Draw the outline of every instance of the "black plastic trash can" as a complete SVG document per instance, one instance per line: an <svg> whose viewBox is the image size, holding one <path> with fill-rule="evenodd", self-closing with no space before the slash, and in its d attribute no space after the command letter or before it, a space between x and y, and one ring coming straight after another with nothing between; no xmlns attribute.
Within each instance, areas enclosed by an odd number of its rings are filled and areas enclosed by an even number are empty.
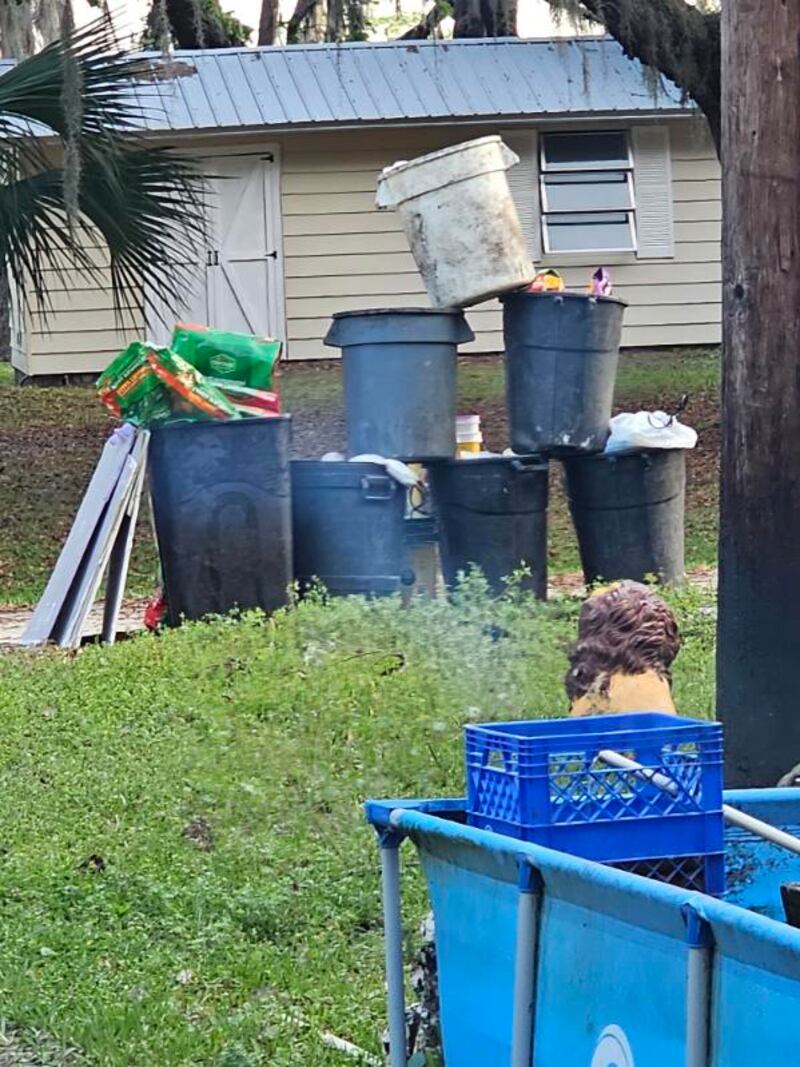
<svg viewBox="0 0 800 1067"><path fill-rule="evenodd" d="M373 454L389 458L421 460L454 456L455 448L457 345L475 339L461 311L443 311L421 308L392 308L337 313L324 342L342 350L348 455Z"/></svg>
<svg viewBox="0 0 800 1067"><path fill-rule="evenodd" d="M547 532L548 464L539 457L492 457L466 460L453 460L429 465L433 499L439 521L441 562L446 583L451 587L457 583L459 572L466 572L471 565L479 567L494 592L503 592L505 580L525 565L532 571L523 584L543 600L547 593Z"/></svg>
<svg viewBox="0 0 800 1067"><path fill-rule="evenodd" d="M681 582L684 574L685 451L681 450L633 451L571 458L565 461L568 495L586 582L626 579L643 581L652 575L667 583Z"/></svg>
<svg viewBox="0 0 800 1067"><path fill-rule="evenodd" d="M516 453L567 454L602 450L608 437L625 304L616 298L597 297L576 293L521 293L508 294L502 298L506 369L507 401L511 446Z"/></svg>
<svg viewBox="0 0 800 1067"><path fill-rule="evenodd" d="M399 591L403 585L413 583L414 575L407 565L404 532L406 494L404 488L379 464L296 460L291 462L294 554L295 576L302 589L317 579L331 595L388 595Z"/></svg>
<svg viewBox="0 0 800 1067"><path fill-rule="evenodd" d="M149 473L167 606L167 621L171 625L237 609L261 609L269 613L286 603L292 576L291 515L289 464L290 417L285 416L213 422L179 422L153 427L149 452Z"/></svg>

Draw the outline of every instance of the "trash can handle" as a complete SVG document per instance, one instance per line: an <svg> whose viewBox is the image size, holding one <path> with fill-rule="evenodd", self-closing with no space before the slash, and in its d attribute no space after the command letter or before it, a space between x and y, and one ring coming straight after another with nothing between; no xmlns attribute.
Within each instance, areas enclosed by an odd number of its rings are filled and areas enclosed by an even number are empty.
<svg viewBox="0 0 800 1067"><path fill-rule="evenodd" d="M386 475L364 475L361 480L361 486L364 499L369 500L388 500L393 496L396 484L393 479Z"/></svg>
<svg viewBox="0 0 800 1067"><path fill-rule="evenodd" d="M503 166L504 169L509 169L519 163L520 159L519 155L506 145L505 142L501 142L500 147L500 153Z"/></svg>
<svg viewBox="0 0 800 1067"><path fill-rule="evenodd" d="M516 458L512 460L511 465L512 470L521 473L534 473L541 470L541 459L537 456L526 459L522 458Z"/></svg>

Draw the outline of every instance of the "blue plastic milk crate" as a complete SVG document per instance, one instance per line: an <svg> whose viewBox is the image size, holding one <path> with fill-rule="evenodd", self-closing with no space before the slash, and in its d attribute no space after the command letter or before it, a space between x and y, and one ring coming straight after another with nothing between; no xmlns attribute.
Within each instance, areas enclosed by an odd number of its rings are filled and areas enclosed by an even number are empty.
<svg viewBox="0 0 800 1067"><path fill-rule="evenodd" d="M722 729L719 724L655 713L638 713L592 717L469 725L465 729L469 824L683 886L719 895L724 889L722 790ZM611 767L597 757L602 749L612 750L670 778L678 788L668 793L636 772Z"/></svg>

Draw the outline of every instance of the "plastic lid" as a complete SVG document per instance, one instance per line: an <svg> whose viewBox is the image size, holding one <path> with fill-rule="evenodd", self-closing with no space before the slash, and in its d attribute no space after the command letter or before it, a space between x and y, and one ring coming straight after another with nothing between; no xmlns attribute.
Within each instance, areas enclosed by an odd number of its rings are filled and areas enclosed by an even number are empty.
<svg viewBox="0 0 800 1067"><path fill-rule="evenodd" d="M604 296L571 291L555 291L531 292L525 289L518 289L498 296L501 302L520 297L542 299L583 300L601 303L614 303L624 307L628 306L627 302L615 296Z"/></svg>
<svg viewBox="0 0 800 1067"><path fill-rule="evenodd" d="M377 308L361 310L347 310L333 313L332 318L336 320L353 317L361 317L373 315L423 315L446 316L463 316L463 311L459 309L438 309L427 307L393 307L391 308Z"/></svg>
<svg viewBox="0 0 800 1067"><path fill-rule="evenodd" d="M428 465L431 466L435 465L440 466L456 465L460 467L467 463L473 466L484 464L509 465L513 463L531 470L548 470L548 460L540 454L529 454L517 456L507 456L497 453L473 453L472 455L443 460L436 460Z"/></svg>
<svg viewBox="0 0 800 1067"><path fill-rule="evenodd" d="M434 161L488 144L501 142L502 138L498 135L489 135L467 142L462 142L410 160L402 160L388 166L381 172L381 179L393 176L409 168Z"/></svg>

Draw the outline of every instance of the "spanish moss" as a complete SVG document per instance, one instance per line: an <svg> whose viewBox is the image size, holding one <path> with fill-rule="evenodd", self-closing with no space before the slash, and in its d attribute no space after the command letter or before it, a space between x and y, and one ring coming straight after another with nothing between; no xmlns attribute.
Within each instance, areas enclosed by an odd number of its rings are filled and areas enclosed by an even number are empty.
<svg viewBox="0 0 800 1067"><path fill-rule="evenodd" d="M10 57L21 58L31 55L36 49L34 29L32 4L28 2L22 2L18 3L13 0L0 0L0 39L2 43L3 54Z"/></svg>
<svg viewBox="0 0 800 1067"><path fill-rule="evenodd" d="M599 23L618 41L628 56L639 60L649 69L648 82L655 89L659 74L669 78L682 90L686 97L694 100L705 114L715 141L719 145L720 121L720 24L718 6L713 0L704 0L696 5L683 0L547 0L552 11L562 22L566 21L578 31L586 19Z"/></svg>
<svg viewBox="0 0 800 1067"><path fill-rule="evenodd" d="M57 39L61 32L61 27L64 5L64 0L38 0L33 6L33 25L38 45L42 47Z"/></svg>
<svg viewBox="0 0 800 1067"><path fill-rule="evenodd" d="M159 51L164 55L168 54L172 46L172 40L170 24L166 6L166 0L156 0L152 11L153 19L153 29L154 43Z"/></svg>
<svg viewBox="0 0 800 1067"><path fill-rule="evenodd" d="M142 41L144 47L157 48L163 52L174 46L183 49L221 48L242 47L248 45L253 31L224 8L220 0L152 0Z"/></svg>
<svg viewBox="0 0 800 1067"><path fill-rule="evenodd" d="M83 89L81 69L73 50L70 46L74 33L74 21L71 0L66 0L62 13L61 30L64 69L63 74L62 103L65 118L63 186L65 207L70 228L74 228L80 216L81 156L81 137L83 114Z"/></svg>

